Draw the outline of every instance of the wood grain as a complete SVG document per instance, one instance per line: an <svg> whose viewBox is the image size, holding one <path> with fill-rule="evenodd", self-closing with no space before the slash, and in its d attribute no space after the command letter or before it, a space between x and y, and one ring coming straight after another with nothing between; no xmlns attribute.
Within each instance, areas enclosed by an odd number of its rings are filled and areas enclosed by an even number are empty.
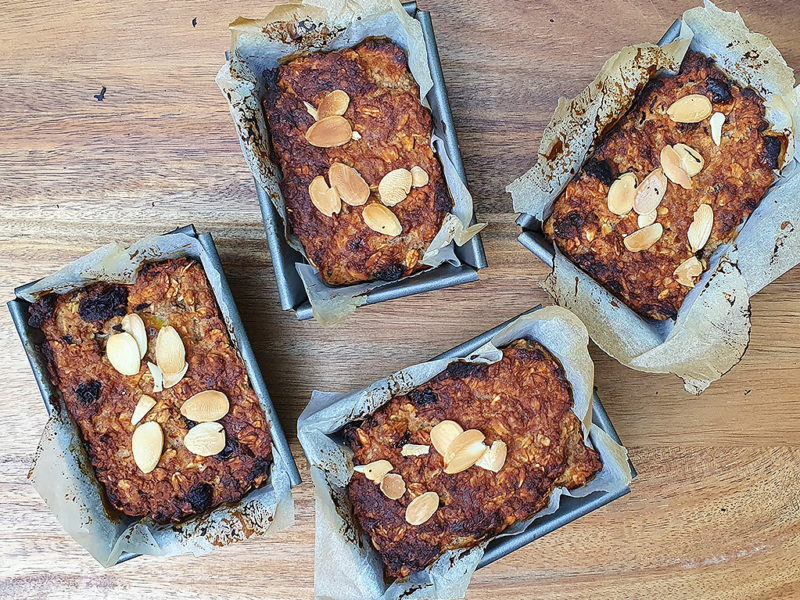
<svg viewBox="0 0 800 600"><path fill-rule="evenodd" d="M132 240L191 222L214 236L253 346L306 481L309 477L295 436L295 422L313 390L350 390L447 349L548 298L538 285L548 270L516 241L517 230L504 186L532 165L541 134L560 96L573 96L594 77L604 60L626 43L657 39L693 0L625 0L421 2L432 14L467 173L480 220L491 222L483 235L490 266L476 283L361 309L343 326L325 329L280 311L252 180L241 157L227 108L213 80L228 44L227 23L237 16L265 15L273 1L161 3L143 2L18 2L3 2L0 20L0 292L9 300L14 287L42 276L106 242ZM476 573L467 598L688 598L751 599L800 598L800 379L798 342L800 270L795 269L753 298L753 339L743 361L699 398L685 394L677 378L631 372L593 348L598 392L640 472L629 495ZM225 598L311 598L313 593L313 502L310 482L296 488L297 525L272 539L236 544L203 557L141 558L105 571L66 535L25 480L46 414L7 311L0 311L0 369L5 374L0 411L3 451L0 455L0 592L2 598ZM750 27L771 37L791 66L800 67L800 6L792 0L719 1L723 9L739 9ZM93 98L106 86L104 100Z"/></svg>

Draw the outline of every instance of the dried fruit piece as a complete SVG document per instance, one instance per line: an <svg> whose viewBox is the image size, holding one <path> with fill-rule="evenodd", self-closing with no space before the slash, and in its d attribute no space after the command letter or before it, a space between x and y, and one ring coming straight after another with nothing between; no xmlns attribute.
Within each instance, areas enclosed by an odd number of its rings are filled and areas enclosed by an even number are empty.
<svg viewBox="0 0 800 600"><path fill-rule="evenodd" d="M505 442L497 440L492 443L492 444L475 464L478 467L497 473L504 466L507 456L507 446Z"/></svg>
<svg viewBox="0 0 800 600"><path fill-rule="evenodd" d="M692 94L683 97L674 102L667 110L668 115L672 121L682 123L698 123L712 114L712 106L710 101L706 96L697 94Z"/></svg>
<svg viewBox="0 0 800 600"><path fill-rule="evenodd" d="M352 206L359 206L366 203L370 194L370 187L356 169L339 162L337 162L330 166L328 177L331 185L338 193L342 201Z"/></svg>
<svg viewBox="0 0 800 600"><path fill-rule="evenodd" d="M712 139L717 147L721 145L721 139L722 127L725 122L726 118L724 114L720 112L715 112L711 117L709 121Z"/></svg>
<svg viewBox="0 0 800 600"><path fill-rule="evenodd" d="M128 376L135 375L139 372L140 366L140 357L138 344L132 335L125 332L112 335L108 338L106 345L106 355L112 366L120 373Z"/></svg>
<svg viewBox="0 0 800 600"><path fill-rule="evenodd" d="M430 446L426 445L412 444L404 444L401 450L402 456L417 456L429 454Z"/></svg>
<svg viewBox="0 0 800 600"><path fill-rule="evenodd" d="M704 160L701 154L695 149L683 143L678 143L673 146L673 148L680 159L681 168L691 177L697 175L702 169L704 165Z"/></svg>
<svg viewBox="0 0 800 600"><path fill-rule="evenodd" d="M149 411L156 405L157 401L148 395L142 395L135 408L131 418L131 424L135 425L140 422Z"/></svg>
<svg viewBox="0 0 800 600"><path fill-rule="evenodd" d="M308 188L310 198L314 206L323 214L328 217L332 217L333 214L338 214L341 209L341 202L340 195L335 187L329 187L325 181L324 177L320 175L314 178Z"/></svg>
<svg viewBox="0 0 800 600"><path fill-rule="evenodd" d="M621 216L627 214L632 209L635 196L637 183L635 174L630 172L620 175L610 186L607 197L608 207L611 212Z"/></svg>
<svg viewBox="0 0 800 600"><path fill-rule="evenodd" d="M188 362L179 373L173 374L163 374L163 388L168 389L173 387L182 380L188 370Z"/></svg>
<svg viewBox="0 0 800 600"><path fill-rule="evenodd" d="M149 473L153 471L157 465L162 453L163 445L163 433L158 423L151 421L138 426L135 430L132 436L132 452L134 461L139 469L144 473Z"/></svg>
<svg viewBox="0 0 800 600"><path fill-rule="evenodd" d="M368 480L378 483L382 481L386 474L390 472L393 468L392 464L387 460L382 459L363 465L355 465L353 471L363 473Z"/></svg>
<svg viewBox="0 0 800 600"><path fill-rule="evenodd" d="M391 236L398 236L402 231L402 227L399 221L392 211L381 204L373 203L365 207L362 212L362 218L367 226L376 232Z"/></svg>
<svg viewBox="0 0 800 600"><path fill-rule="evenodd" d="M163 386L163 374L160 369L157 365L153 363L148 361L147 365L150 371L154 381L153 388L153 392L156 393L163 391L164 387Z"/></svg>
<svg viewBox="0 0 800 600"><path fill-rule="evenodd" d="M317 110L319 120L323 119L327 117L344 115L349 105L350 99L347 93L342 90L336 90L327 94L320 103Z"/></svg>
<svg viewBox="0 0 800 600"><path fill-rule="evenodd" d="M457 436L449 446L444 456L444 472L450 474L455 474L463 471L474 465L480 458L486 450L483 440L486 438L483 433L475 429L471 429L465 431Z"/></svg>
<svg viewBox="0 0 800 600"><path fill-rule="evenodd" d="M412 187L416 188L421 187L427 185L429 181L429 177L427 172L423 168L418 166L414 166L411 170L412 180Z"/></svg>
<svg viewBox="0 0 800 600"><path fill-rule="evenodd" d="M692 253L702 249L709 239L713 224L713 211L710 205L706 204L701 204L695 212L693 221L688 230L688 239Z"/></svg>
<svg viewBox="0 0 800 600"><path fill-rule="evenodd" d="M651 172L642 182L637 188L633 203L633 209L638 214L647 214L656 209L663 199L667 186L667 179L664 174L663 169L659 167Z"/></svg>
<svg viewBox="0 0 800 600"><path fill-rule="evenodd" d="M316 108L311 104L308 102L304 101L303 104L304 104L307 111L312 117L315 121L319 120L318 112Z"/></svg>
<svg viewBox="0 0 800 600"><path fill-rule="evenodd" d="M183 443L187 450L199 456L211 456L219 453L225 448L226 442L225 430L221 423L213 422L204 422L197 425L190 429L184 437Z"/></svg>
<svg viewBox="0 0 800 600"><path fill-rule="evenodd" d="M185 347L179 334L175 328L167 325L160 329L156 341L156 363L165 377L169 375L181 372L186 364L185 357Z"/></svg>
<svg viewBox="0 0 800 600"><path fill-rule="evenodd" d="M672 146L667 145L663 147L660 153L660 163L664 173L670 181L686 189L692 189L692 181L688 174L681 166L681 158Z"/></svg>
<svg viewBox="0 0 800 600"><path fill-rule="evenodd" d="M132 313L126 315L122 320L121 325L124 331L130 334L136 341L139 349L140 359L143 359L147 351L147 347L148 343L146 329L142 319L137 313Z"/></svg>
<svg viewBox="0 0 800 600"><path fill-rule="evenodd" d="M378 186L378 190L382 203L390 207L397 204L405 199L410 191L412 185L413 179L411 172L406 169L396 169L386 174L381 180Z"/></svg>
<svg viewBox="0 0 800 600"><path fill-rule="evenodd" d="M411 501L406 509L405 520L411 525L417 526L422 524L429 520L439 507L439 495L435 492L426 492Z"/></svg>
<svg viewBox="0 0 800 600"><path fill-rule="evenodd" d="M463 432L463 429L457 422L450 420L443 420L431 429L430 434L431 443L437 451L444 457L451 443Z"/></svg>
<svg viewBox="0 0 800 600"><path fill-rule="evenodd" d="M675 270L673 274L678 283L686 287L693 288L695 284L694 278L695 278L701 275L703 269L702 264L694 255L681 263Z"/></svg>
<svg viewBox="0 0 800 600"><path fill-rule="evenodd" d="M663 228L661 224L657 223L653 223L632 233L624 238L624 244L629 251L636 252L647 250L660 239L663 233Z"/></svg>
<svg viewBox="0 0 800 600"><path fill-rule="evenodd" d="M180 413L186 418L199 423L219 420L225 416L229 410L229 402L227 397L224 393L214 390L206 390L191 397L183 403L180 409Z"/></svg>
<svg viewBox="0 0 800 600"><path fill-rule="evenodd" d="M644 215L638 215L637 222L639 228L645 227L655 222L658 214L658 210L654 210Z"/></svg>
<svg viewBox="0 0 800 600"><path fill-rule="evenodd" d="M384 494L384 495L393 500L399 499L406 492L406 485L401 475L392 473L389 473L384 476L380 484L380 489Z"/></svg>
<svg viewBox="0 0 800 600"><path fill-rule="evenodd" d="M326 148L340 146L350 141L352 134L351 124L344 118L340 116L331 116L323 118L311 125L305 134L307 141L313 146Z"/></svg>

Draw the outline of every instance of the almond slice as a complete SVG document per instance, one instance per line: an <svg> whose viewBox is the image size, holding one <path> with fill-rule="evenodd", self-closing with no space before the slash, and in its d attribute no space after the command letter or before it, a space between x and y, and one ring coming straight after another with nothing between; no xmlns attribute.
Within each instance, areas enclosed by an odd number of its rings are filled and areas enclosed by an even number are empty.
<svg viewBox="0 0 800 600"><path fill-rule="evenodd" d="M310 126L305 135L306 140L313 146L326 148L340 146L347 143L351 140L352 132L350 123L344 118L340 116L330 116L321 119Z"/></svg>
<svg viewBox="0 0 800 600"><path fill-rule="evenodd" d="M691 177L693 177L699 173L704 166L704 160L701 154L695 149L683 143L678 143L673 146L673 148L680 159L681 168Z"/></svg>
<svg viewBox="0 0 800 600"><path fill-rule="evenodd" d="M660 153L660 163L664 173L669 180L685 189L692 189L692 181L688 174L681 166L681 158L672 146L667 145L663 147Z"/></svg>
<svg viewBox="0 0 800 600"><path fill-rule="evenodd" d="M148 395L142 395L137 404L131 417L131 424L134 425L138 424L151 409L156 405L157 401Z"/></svg>
<svg viewBox="0 0 800 600"><path fill-rule="evenodd" d="M633 203L633 209L638 214L647 214L656 209L663 199L667 186L667 179L664 174L663 169L659 167L650 173L637 188Z"/></svg>
<svg viewBox="0 0 800 600"><path fill-rule="evenodd" d="M459 424L451 420L443 420L431 429L430 434L431 443L437 451L444 457L450 445L464 430Z"/></svg>
<svg viewBox="0 0 800 600"><path fill-rule="evenodd" d="M497 440L492 443L492 444L475 464L478 467L497 473L504 466L507 456L507 446L505 442Z"/></svg>
<svg viewBox="0 0 800 600"><path fill-rule="evenodd" d="M650 212L644 215L638 215L637 224L640 229L652 224L656 221L658 213L657 209Z"/></svg>
<svg viewBox="0 0 800 600"><path fill-rule="evenodd" d="M216 421L224 417L229 412L229 402L227 397L224 393L214 390L206 390L191 397L183 403L180 409L180 413L186 418L199 423L204 422Z"/></svg>
<svg viewBox="0 0 800 600"><path fill-rule="evenodd" d="M342 201L352 206L360 206L366 203L370 194L370 187L356 169L352 167L339 162L336 162L330 166L328 177L332 187L336 189Z"/></svg>
<svg viewBox="0 0 800 600"><path fill-rule="evenodd" d="M224 427L220 423L214 422L203 422L191 428L184 437L183 443L187 450L199 456L212 456L222 451L226 444L226 439Z"/></svg>
<svg viewBox="0 0 800 600"><path fill-rule="evenodd" d="M695 212L693 221L689 227L687 236L690 246L692 252L696 252L702 249L708 241L713 225L713 211L710 205L706 204L701 204Z"/></svg>
<svg viewBox="0 0 800 600"><path fill-rule="evenodd" d="M423 168L418 166L414 166L411 170L412 180L412 187L417 188L422 187L428 184L429 180L428 174Z"/></svg>
<svg viewBox="0 0 800 600"><path fill-rule="evenodd" d="M712 104L706 96L697 94L692 94L683 97L671 104L667 111L668 115L672 121L682 123L698 123L712 114Z"/></svg>
<svg viewBox="0 0 800 600"><path fill-rule="evenodd" d="M401 453L403 457L424 455L429 454L430 446L426 445L412 444L404 444L401 450Z"/></svg>
<svg viewBox="0 0 800 600"><path fill-rule="evenodd" d="M624 244L627 249L632 252L637 252L646 250L655 244L661 237L663 233L663 228L661 224L657 223L653 223L632 233L624 238Z"/></svg>
<svg viewBox="0 0 800 600"><path fill-rule="evenodd" d="M110 336L107 340L106 347L106 355L112 366L119 372L124 375L130 376L135 375L139 372L140 364L139 346L133 336L127 333L119 333Z"/></svg>
<svg viewBox="0 0 800 600"><path fill-rule="evenodd" d="M173 387L183 379L188 370L188 363L186 363L181 371L181 372L175 374L163 375L163 388L168 389Z"/></svg>
<svg viewBox="0 0 800 600"><path fill-rule="evenodd" d="M157 465L160 459L163 447L163 433L158 423L151 421L138 426L133 433L132 438L132 452L134 461L139 469L144 473L149 473L153 471Z"/></svg>
<svg viewBox="0 0 800 600"><path fill-rule="evenodd" d="M378 186L378 191L382 202L387 206L394 206L404 200L409 194L413 181L413 177L410 171L406 169L396 169L386 174L381 180Z"/></svg>
<svg viewBox="0 0 800 600"><path fill-rule="evenodd" d="M438 509L440 500L437 492L426 492L411 501L406 509L405 516L405 520L411 525L417 526L422 524L429 520Z"/></svg>
<svg viewBox="0 0 800 600"><path fill-rule="evenodd" d="M147 351L148 343L146 329L142 319L137 313L130 313L123 318L121 324L123 330L133 336L137 343L139 349L140 359L143 359Z"/></svg>
<svg viewBox="0 0 800 600"><path fill-rule="evenodd" d="M323 119L327 117L344 115L350 103L350 99L347 93L342 90L336 90L327 94L320 103L317 110L319 120Z"/></svg>
<svg viewBox="0 0 800 600"><path fill-rule="evenodd" d="M305 105L306 110L312 117L315 121L319 120L318 112L316 108L311 104L309 102L303 101L304 107Z"/></svg>
<svg viewBox="0 0 800 600"><path fill-rule="evenodd" d="M622 216L628 213L632 209L637 187L636 175L631 172L620 175L610 186L607 197L608 208L612 213Z"/></svg>
<svg viewBox="0 0 800 600"><path fill-rule="evenodd" d="M147 365L150 371L154 381L153 386L153 392L156 393L163 391L163 374L160 369L157 365L153 363L148 361Z"/></svg>
<svg viewBox="0 0 800 600"><path fill-rule="evenodd" d="M383 479L393 468L392 464L387 460L382 459L363 465L355 465L353 471L363 473L368 480L380 483Z"/></svg>
<svg viewBox="0 0 800 600"><path fill-rule="evenodd" d="M338 214L341 209L341 202L340 195L335 187L329 187L325 181L324 177L320 175L314 178L308 188L310 198L314 206L323 214L328 217L332 217L333 214Z"/></svg>
<svg viewBox="0 0 800 600"><path fill-rule="evenodd" d="M165 376L178 373L183 369L186 363L185 358L185 347L179 334L174 327L168 325L160 328L156 341L156 363Z"/></svg>
<svg viewBox="0 0 800 600"><path fill-rule="evenodd" d="M486 446L482 443L485 437L483 433L475 429L469 429L458 435L449 446L444 456L444 472L448 474L455 474L463 471L474 465L480 458L486 450Z"/></svg>
<svg viewBox="0 0 800 600"><path fill-rule="evenodd" d="M389 473L384 476L380 484L380 489L383 494L392 500L396 500L403 496L406 490L406 485L401 475L392 473Z"/></svg>
<svg viewBox="0 0 800 600"><path fill-rule="evenodd" d="M720 112L715 112L711 117L709 121L712 139L716 146L720 146L721 140L722 127L725 122L726 118L724 114Z"/></svg>
<svg viewBox="0 0 800 600"><path fill-rule="evenodd" d="M674 271L675 280L681 285L686 287L693 288L695 284L694 278L695 278L701 275L703 270L702 264L694 255L681 263Z"/></svg>
<svg viewBox="0 0 800 600"><path fill-rule="evenodd" d="M366 206L362 212L362 217L366 225L371 229L377 232L394 237L402 233L402 227L398 219L390 209L378 203L374 203Z"/></svg>

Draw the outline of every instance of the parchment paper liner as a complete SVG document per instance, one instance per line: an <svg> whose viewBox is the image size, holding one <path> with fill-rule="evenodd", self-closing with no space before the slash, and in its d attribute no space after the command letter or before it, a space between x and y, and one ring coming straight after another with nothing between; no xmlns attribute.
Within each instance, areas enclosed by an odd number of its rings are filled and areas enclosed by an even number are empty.
<svg viewBox="0 0 800 600"><path fill-rule="evenodd" d="M104 509L105 494L97 480L75 424L63 404L63 398L58 394L58 403L45 427L29 477L33 486L68 533L105 567L113 566L123 552L168 556L191 552L199 556L217 547L255 536L273 535L294 523L294 509L286 460L274 444L270 480L266 485L249 493L238 503L218 507L209 513L188 519L175 526L160 526L147 519L111 517ZM181 233L145 238L126 249L113 243L100 248L42 280L21 297L32 302L41 292L52 291L62 293L99 281L132 283L142 262L187 256L198 259L202 264L234 344L235 334L230 325L230 316L236 306L221 295L221 274L214 265L198 239ZM270 415L265 398L258 397L266 416Z"/></svg>
<svg viewBox="0 0 800 600"><path fill-rule="evenodd" d="M794 89L794 74L767 37L750 32L737 13L726 13L707 1L705 6L685 11L679 39L662 47L645 44L625 48L607 62L594 82L572 101L562 99L541 140L537 165L509 186L516 212L527 213L543 221L552 213L552 204L592 151L595 142L624 114L645 82L662 69L676 71L688 47L713 58L739 83L751 86L766 99L766 115L771 131L787 134L789 142L780 178L770 189L738 235L735 243L716 250L709 267L683 304L676 319L659 322L640 317L562 255L556 247L553 271L542 285L558 303L576 313L587 326L591 337L602 349L628 367L645 372L671 372L683 378L686 390L698 394L742 359L750 337L750 297L800 261L800 238L793 232L800 219L800 183L796 175L796 129L800 94Z"/></svg>
<svg viewBox="0 0 800 600"><path fill-rule="evenodd" d="M277 6L265 19L256 20L240 18L231 24L233 35L230 59L219 71L216 81L228 100L244 156L257 182L264 190L283 219L286 239L292 247L308 258L299 240L288 228L285 203L279 187L280 169L269 157L269 136L262 108L263 91L266 87L263 72L276 67L280 59L296 52L340 49L354 45L369 36L387 36L405 50L410 71L419 85L422 105L431 108L425 97L433 86L421 24L409 16L397 0L316 0ZM422 258L421 263L435 268L446 261L456 266L461 264L453 250L453 242L461 246L480 231L486 224L469 225L473 214L472 198L454 166L441 139L443 133L434 129L432 144L442 164L444 177L455 205ZM316 318L321 324L333 324L342 321L360 305L366 302L366 293L391 282L374 282L334 288L324 283L317 270L309 264L297 263L296 267L305 287Z"/></svg>
<svg viewBox="0 0 800 600"><path fill-rule="evenodd" d="M352 452L340 443L337 433L345 424L362 419L390 400L392 396L404 393L441 372L452 360L444 359L420 364L402 370L358 392L343 394L314 391L309 404L298 420L298 437L309 462L316 498L315 595L318 599L354 600L366 598L385 599L462 598L488 541L472 549L448 552L427 569L387 586L383 580L381 560L365 535L360 538L344 488L352 475ZM552 306L518 318L478 350L463 358L472 362L493 363L503 356L497 348L521 337L529 337L542 343L561 361L573 390L575 413L584 424L584 436L601 453L603 470L586 486L570 491L561 488L554 491L548 506L529 521L516 524L500 535L513 535L525 530L535 519L557 511L562 495L582 497L597 491L620 491L632 481L626 451L592 422L593 364L587 350L588 334L582 323L567 310Z"/></svg>

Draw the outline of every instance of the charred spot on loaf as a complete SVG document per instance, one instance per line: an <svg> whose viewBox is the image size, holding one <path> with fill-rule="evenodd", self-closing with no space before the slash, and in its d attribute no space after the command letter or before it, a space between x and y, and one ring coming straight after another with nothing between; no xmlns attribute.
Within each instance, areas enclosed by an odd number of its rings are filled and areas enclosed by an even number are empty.
<svg viewBox="0 0 800 600"><path fill-rule="evenodd" d="M434 209L437 211L443 211L447 212L451 210L453 206L453 202L446 190L441 187L437 187L437 191L435 195L434 202Z"/></svg>
<svg viewBox="0 0 800 600"><path fill-rule="evenodd" d="M763 150L761 154L762 162L771 169L779 169L779 158L782 152L782 139L777 137L765 135L763 138Z"/></svg>
<svg viewBox="0 0 800 600"><path fill-rule="evenodd" d="M597 179L607 186L610 186L614 180L614 176L612 168L607 160L599 160L592 158L585 165L584 170L586 174Z"/></svg>
<svg viewBox="0 0 800 600"><path fill-rule="evenodd" d="M248 475L248 480L253 481L261 477L267 477L271 463L271 460L267 460L260 458L256 458L250 471Z"/></svg>
<svg viewBox="0 0 800 600"><path fill-rule="evenodd" d="M61 338L69 345L70 345L74 343L74 339L72 335L68 334L66 334Z"/></svg>
<svg viewBox="0 0 800 600"><path fill-rule="evenodd" d="M101 382L94 380L90 380L79 384L75 391L76 396L81 404L86 407L88 407L98 399L102 386Z"/></svg>
<svg viewBox="0 0 800 600"><path fill-rule="evenodd" d="M708 78L706 82L706 88L711 97L712 102L717 103L727 103L732 100L731 87L727 81L717 78Z"/></svg>
<svg viewBox="0 0 800 600"><path fill-rule="evenodd" d="M105 285L91 288L80 300L78 312L82 319L88 323L103 323L114 316L124 316L127 311L127 305L128 291L126 287L115 285Z"/></svg>
<svg viewBox="0 0 800 600"><path fill-rule="evenodd" d="M151 303L147 302L144 302L137 305L134 310L137 311L142 311L150 307Z"/></svg>
<svg viewBox="0 0 800 600"><path fill-rule="evenodd" d="M457 361L449 365L445 371L445 374L449 377L459 379L463 379L472 376L479 377L486 373L487 365L483 363L475 363L463 361Z"/></svg>
<svg viewBox="0 0 800 600"><path fill-rule="evenodd" d="M394 264L380 270L376 274L376 279L383 281L394 281L399 279L405 274L405 266L401 264Z"/></svg>
<svg viewBox="0 0 800 600"><path fill-rule="evenodd" d="M438 397L435 391L428 387L421 390L417 387L408 394L409 399L417 406L420 407L428 406L438 401Z"/></svg>
<svg viewBox="0 0 800 600"><path fill-rule="evenodd" d="M239 447L239 442L235 436L226 436L226 442L225 447L216 456L221 460L225 460L229 458L236 452Z"/></svg>
<svg viewBox="0 0 800 600"><path fill-rule="evenodd" d="M213 489L211 485L207 483L198 483L190 489L186 496L186 500L191 506L194 511L198 513L205 511L211 504L213 497Z"/></svg>
<svg viewBox="0 0 800 600"><path fill-rule="evenodd" d="M57 296L51 293L40 298L30 305L28 312L28 325L37 328L41 328L44 323L52 314L55 307Z"/></svg>
<svg viewBox="0 0 800 600"><path fill-rule="evenodd" d="M569 213L562 219L555 221L553 228L556 234L561 238L570 239L580 236L584 221L583 214L577 210Z"/></svg>

